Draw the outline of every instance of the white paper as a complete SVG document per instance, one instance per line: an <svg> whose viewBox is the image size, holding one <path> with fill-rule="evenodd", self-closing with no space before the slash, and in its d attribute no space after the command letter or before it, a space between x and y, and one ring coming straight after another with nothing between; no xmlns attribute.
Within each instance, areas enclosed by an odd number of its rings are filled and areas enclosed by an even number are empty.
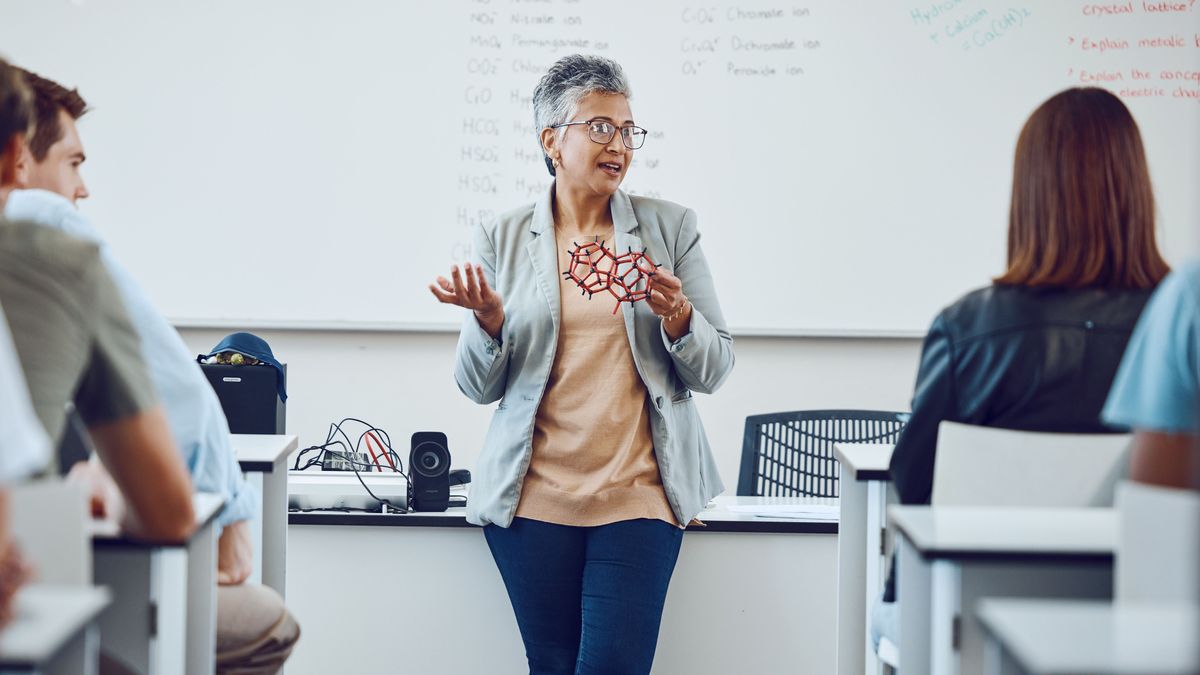
<svg viewBox="0 0 1200 675"><path fill-rule="evenodd" d="M835 521L839 519L840 511L839 506L827 505L783 504L758 504L754 505L730 505L725 508L731 512L748 514L760 517L811 520L820 520Z"/></svg>

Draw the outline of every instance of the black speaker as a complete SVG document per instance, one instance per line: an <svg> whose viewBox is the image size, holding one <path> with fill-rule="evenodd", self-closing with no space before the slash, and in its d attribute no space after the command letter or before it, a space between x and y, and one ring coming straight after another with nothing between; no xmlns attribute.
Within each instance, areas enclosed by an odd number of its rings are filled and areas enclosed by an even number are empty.
<svg viewBox="0 0 1200 675"><path fill-rule="evenodd" d="M229 424L230 432L237 434L284 434L286 425L286 408L278 393L278 375L274 368L266 366L241 366L217 364L202 364L201 368L218 396ZM287 367L283 364L283 378L285 387Z"/></svg>
<svg viewBox="0 0 1200 675"><path fill-rule="evenodd" d="M449 503L449 477L451 460L446 435L440 432L417 432L412 435L409 469L412 482L413 511L446 511Z"/></svg>

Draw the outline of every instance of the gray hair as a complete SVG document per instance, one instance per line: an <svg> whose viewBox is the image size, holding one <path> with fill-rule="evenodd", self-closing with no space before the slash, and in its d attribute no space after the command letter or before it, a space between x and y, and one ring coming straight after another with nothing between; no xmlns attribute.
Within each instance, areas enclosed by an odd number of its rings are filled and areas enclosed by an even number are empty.
<svg viewBox="0 0 1200 675"><path fill-rule="evenodd" d="M602 56L572 54L559 59L540 80L533 93L534 127L549 172L553 177L556 173L551 159L547 156L541 142L541 131L567 121L578 111L579 102L590 93L622 94L627 98L632 98L631 89L621 66L613 60ZM565 127L558 130L560 141Z"/></svg>

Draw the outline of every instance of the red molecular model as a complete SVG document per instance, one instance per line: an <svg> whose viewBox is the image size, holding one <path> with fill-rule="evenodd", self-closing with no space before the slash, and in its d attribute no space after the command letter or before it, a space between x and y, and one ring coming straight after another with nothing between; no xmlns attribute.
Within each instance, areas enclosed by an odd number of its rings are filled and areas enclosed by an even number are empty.
<svg viewBox="0 0 1200 675"><path fill-rule="evenodd" d="M658 267L644 252L629 251L618 257L601 242L589 242L581 245L576 242L574 250L569 251L570 259L568 270L562 275L573 280L581 290L581 294L587 294L589 298L597 292L608 291L617 301L613 315L624 301L631 303L648 298L653 285L653 278Z"/></svg>

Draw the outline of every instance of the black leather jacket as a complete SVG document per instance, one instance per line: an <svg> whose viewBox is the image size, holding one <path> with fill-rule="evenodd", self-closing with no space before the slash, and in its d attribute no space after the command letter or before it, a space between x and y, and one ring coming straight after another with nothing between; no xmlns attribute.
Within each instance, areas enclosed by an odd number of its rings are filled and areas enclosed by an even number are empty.
<svg viewBox="0 0 1200 675"><path fill-rule="evenodd" d="M1071 290L994 286L969 293L937 316L925 340L913 401L911 419L899 437L890 465L890 476L902 503L923 504L930 501L939 421L943 420L1021 430L1093 433L1117 431L1100 422L1100 413L1133 328L1153 290L1134 291L1093 289Z"/></svg>

